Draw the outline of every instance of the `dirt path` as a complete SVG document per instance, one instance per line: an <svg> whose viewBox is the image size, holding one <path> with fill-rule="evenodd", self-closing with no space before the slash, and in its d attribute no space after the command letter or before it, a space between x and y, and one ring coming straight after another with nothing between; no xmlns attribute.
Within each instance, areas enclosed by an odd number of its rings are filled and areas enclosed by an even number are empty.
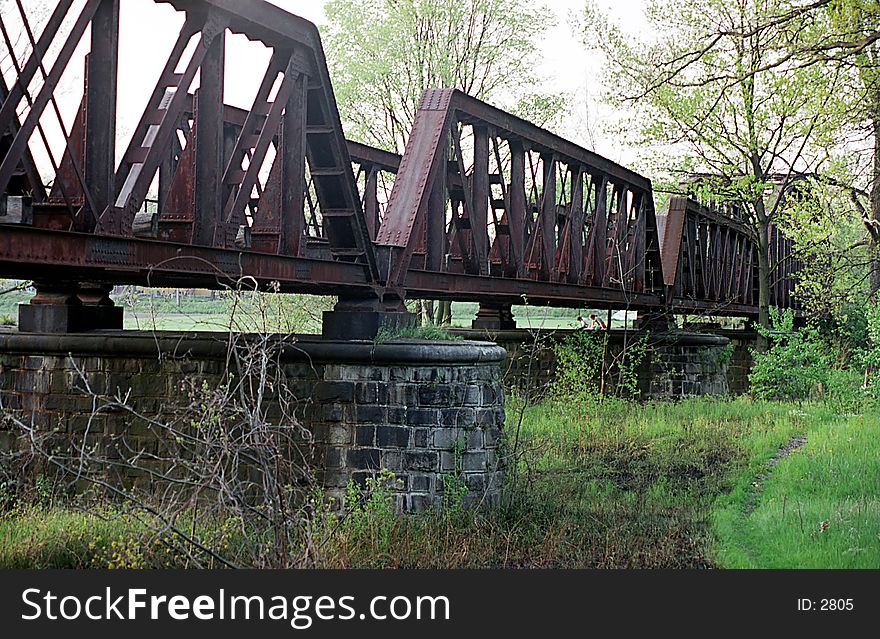
<svg viewBox="0 0 880 639"><path fill-rule="evenodd" d="M784 444L779 448L774 456L766 463L764 467L756 476L752 485L753 489L748 500L745 505L744 510L744 515L748 516L756 509L762 486L764 482L771 474L776 466L783 460L799 450L807 441L806 433L793 436Z"/></svg>

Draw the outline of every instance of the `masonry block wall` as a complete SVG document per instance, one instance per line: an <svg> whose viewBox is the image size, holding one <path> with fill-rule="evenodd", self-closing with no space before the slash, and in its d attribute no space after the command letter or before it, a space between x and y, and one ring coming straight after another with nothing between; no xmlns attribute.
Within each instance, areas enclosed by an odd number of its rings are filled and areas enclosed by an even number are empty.
<svg viewBox="0 0 880 639"><path fill-rule="evenodd" d="M495 506L500 500L503 477L503 397L500 368L506 353L494 344L464 341L438 342L396 340L388 343L335 342L303 337L281 346L279 361L287 385L296 398L295 416L306 428L318 480L328 495L341 500L350 481L362 485L385 469L393 473L392 496L397 510L415 512L441 506L454 487L468 506ZM95 396L120 393L142 415L161 420L183 402L182 391L189 383L220 385L228 373L229 347L221 335L183 336L118 333L53 336L0 332L0 399L3 411L54 435L59 445L87 444L107 447L124 437L126 450L155 450L159 444L149 424L126 414L95 410ZM8 420L0 422L0 448L13 449L17 433ZM148 488L151 477L131 469L120 480Z"/></svg>
<svg viewBox="0 0 880 639"><path fill-rule="evenodd" d="M642 397L659 399L701 395L738 395L748 391L748 375L751 365L750 348L754 343L753 334L741 335L737 332L730 331L719 335L689 332L680 332L651 335L644 360L638 371L639 386ZM521 393L529 392L533 398L540 398L555 378L556 362L554 346L574 331L568 330L541 331L515 330L487 331L456 328L455 332L468 339L486 339L494 341L507 350L508 357L503 366L505 388L514 389ZM623 349L625 343L631 343L637 335L631 331L611 330L609 334L607 359L611 362ZM606 381L613 388L614 380L613 373Z"/></svg>

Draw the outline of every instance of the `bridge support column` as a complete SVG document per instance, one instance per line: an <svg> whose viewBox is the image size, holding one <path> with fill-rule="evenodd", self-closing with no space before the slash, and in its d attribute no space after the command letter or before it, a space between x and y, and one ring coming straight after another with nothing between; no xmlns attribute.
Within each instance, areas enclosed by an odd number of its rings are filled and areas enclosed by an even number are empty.
<svg viewBox="0 0 880 639"><path fill-rule="evenodd" d="M386 306L376 300L354 300L341 298L331 311L324 311L322 319L322 338L327 339L356 340L373 340L381 333L392 334L398 330L416 326L416 315L406 310L402 303Z"/></svg>
<svg viewBox="0 0 880 639"><path fill-rule="evenodd" d="M672 317L664 313L657 313L645 312L639 311L633 327L634 330L645 331L649 331L653 333L665 333L675 326Z"/></svg>
<svg viewBox="0 0 880 639"><path fill-rule="evenodd" d="M27 303L19 306L19 328L20 332L45 333L72 333L103 329L121 329L123 325L123 308L115 306L109 295L113 286L96 283L55 282L35 282L36 295Z"/></svg>
<svg viewBox="0 0 880 639"><path fill-rule="evenodd" d="M481 303L479 309L475 318L472 322L472 329L499 330L511 330L516 329L516 322L512 313L512 308L510 304L502 304L498 305Z"/></svg>
<svg viewBox="0 0 880 639"><path fill-rule="evenodd" d="M418 512L442 507L449 497L448 484L454 477L464 507L488 507L500 504L505 472L504 396L501 381L505 351L491 343L460 340L434 341L403 339L381 344L326 340L305 335L294 342L284 335L252 339L245 335L156 333L151 335L111 332L105 334L50 336L0 331L0 397L5 411L18 420L0 428L0 453L31 451L31 438L15 424L33 425L39 430L35 441L45 443L51 435L51 453L78 460L87 441L89 460L86 476L137 491L142 496L184 497L186 481L200 478L180 474L181 464L166 464L170 450L188 460L194 449L169 449L168 439L189 423L189 411L198 410L200 389L210 389L204 401L219 401L214 389L225 388L224 410L233 423L240 415L237 406L251 407L257 395L263 397L267 427L291 430L284 449L305 463L300 484L290 487L305 497L319 489L340 508L351 483L360 486L377 479L384 469L395 477L388 485L392 507L399 511ZM244 480L265 473L258 459L245 455L230 461L230 476ZM78 490L90 486L82 474L52 474L52 480ZM94 410L116 395L125 396L126 411ZM20 478L35 477L40 470L39 457L21 469ZM238 354L241 368L227 358L233 348ZM159 458L142 452L158 450Z"/></svg>

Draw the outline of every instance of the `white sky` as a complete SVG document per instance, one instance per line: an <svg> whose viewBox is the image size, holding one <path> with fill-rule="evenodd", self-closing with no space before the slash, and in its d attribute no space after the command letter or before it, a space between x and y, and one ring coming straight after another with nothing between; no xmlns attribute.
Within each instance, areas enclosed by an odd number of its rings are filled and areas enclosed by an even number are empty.
<svg viewBox="0 0 880 639"><path fill-rule="evenodd" d="M584 46L575 27L576 15L584 7L583 0L544 0L556 15L557 24L549 29L535 58L541 77L547 78L547 88L574 96L561 132L566 137L622 164L633 160L633 153L603 135L603 123L611 114L599 101L601 94L601 57ZM150 0L121 0L118 121L119 157L127 143L127 134L135 126L182 24L182 15L166 4L158 4ZM268 60L268 53L262 45L251 43L241 36L227 36L226 102L246 109L255 93ZM69 126L82 93L83 57L88 47L87 34L65 73L58 98L65 122ZM645 25L644 10L645 0L597 0L601 8L614 10L614 15L630 29L641 31ZM269 0L274 4L320 25L325 21L322 0ZM42 121L51 140L60 139L49 108ZM4 20L15 24L15 4L1 1ZM31 138L31 148L41 165L46 165L38 135ZM1 65L9 81L10 65L8 60ZM24 42L19 42L19 59L25 50ZM77 11L85 0L77 0L73 6ZM27 2L28 9L38 4Z"/></svg>

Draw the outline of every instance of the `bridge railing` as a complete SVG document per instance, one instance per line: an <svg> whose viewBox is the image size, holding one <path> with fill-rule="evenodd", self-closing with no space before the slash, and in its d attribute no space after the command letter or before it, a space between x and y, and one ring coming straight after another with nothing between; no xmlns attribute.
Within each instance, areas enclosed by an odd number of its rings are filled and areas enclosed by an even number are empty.
<svg viewBox="0 0 880 639"><path fill-rule="evenodd" d="M683 197L672 197L667 212L657 217L660 224L664 282L669 289L671 311L698 312L713 315L753 315L757 313L759 289L757 247L752 230L742 221L743 217L735 207L718 208ZM772 224L769 231L770 273L770 306L800 310L801 306L795 294L796 274L802 266L802 261L794 252L793 241Z"/></svg>
<svg viewBox="0 0 880 639"><path fill-rule="evenodd" d="M424 92L393 189L387 213L376 239L388 284L405 287L411 296L468 298L483 302L490 291L497 303L525 296L538 303L585 306L594 303L640 306L657 305L663 287L657 231L650 180L530 123L453 89L437 89Z"/></svg>

